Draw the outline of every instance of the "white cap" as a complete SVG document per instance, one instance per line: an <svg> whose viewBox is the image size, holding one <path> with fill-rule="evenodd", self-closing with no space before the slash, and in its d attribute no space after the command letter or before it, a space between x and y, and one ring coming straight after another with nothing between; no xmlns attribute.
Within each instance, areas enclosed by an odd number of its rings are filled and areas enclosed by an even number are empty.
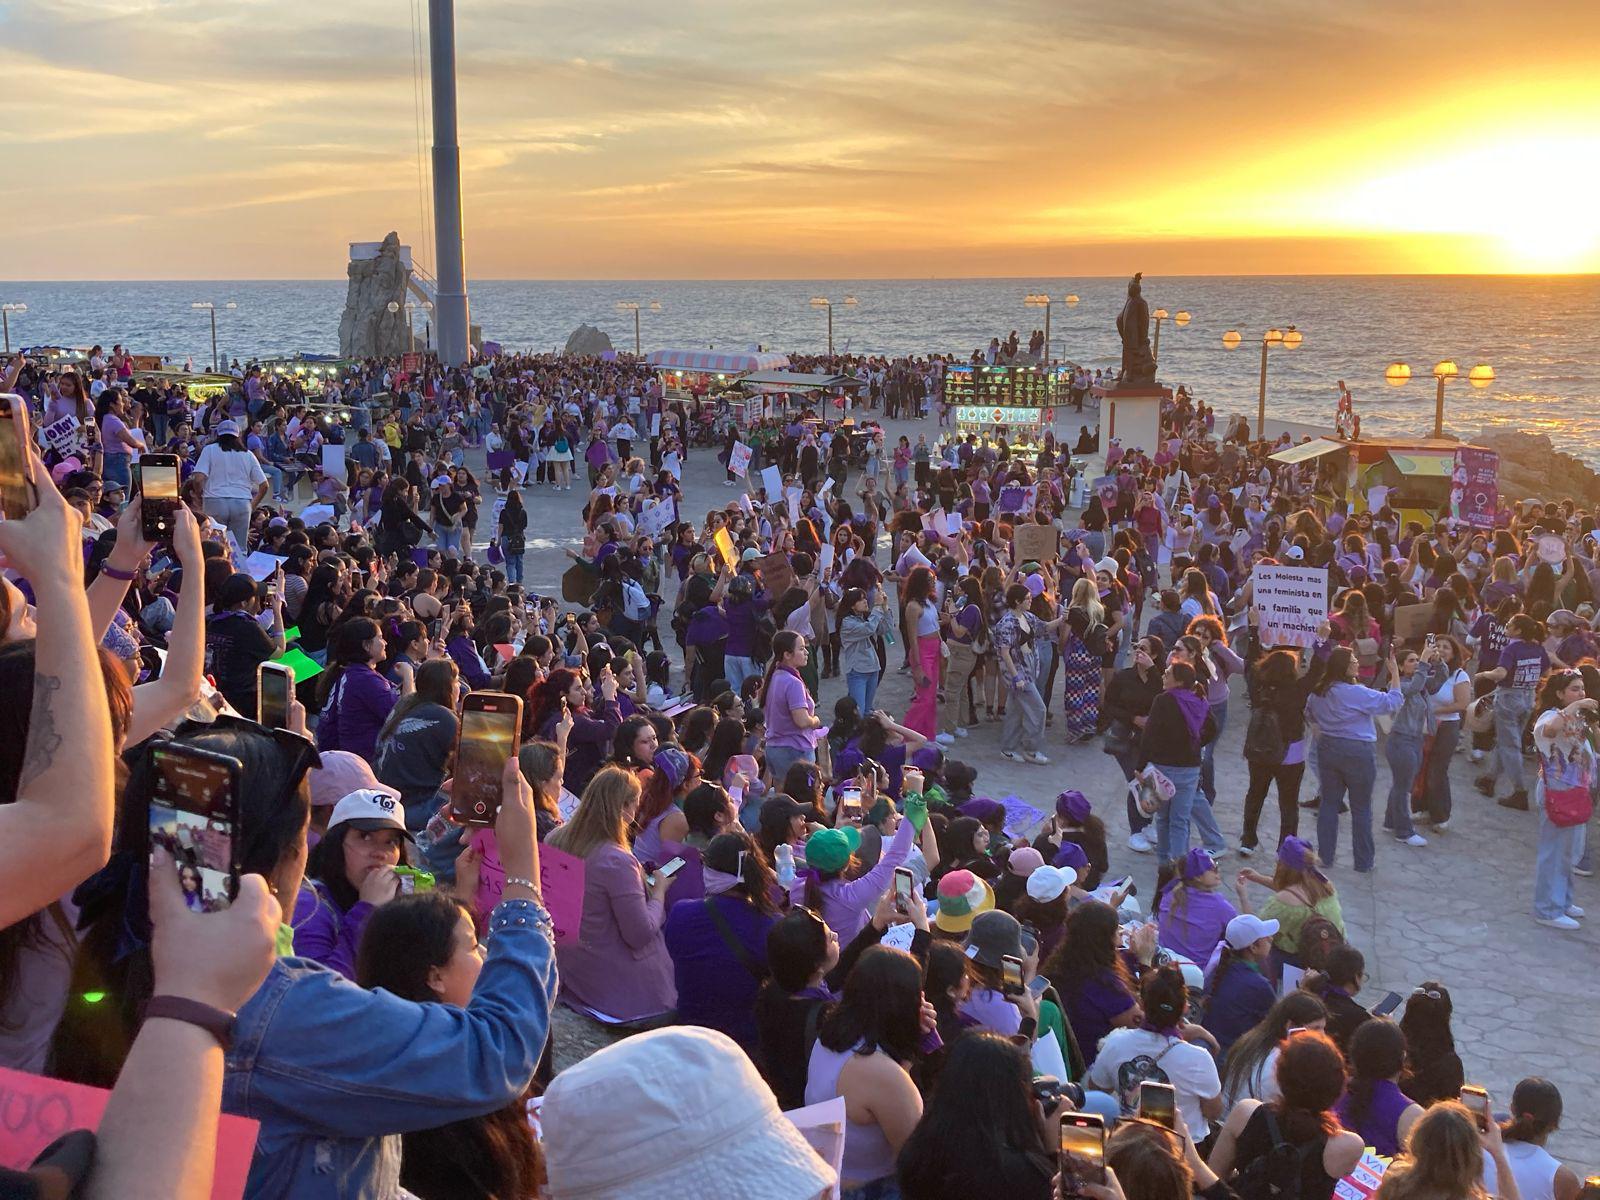
<svg viewBox="0 0 1600 1200"><path fill-rule="evenodd" d="M347 794L335 805L328 824L329 832L341 824L349 824L357 829L367 831L387 828L399 830L409 839L413 836L406 830L403 809L398 792L390 788L381 786L374 788L362 788Z"/></svg>
<svg viewBox="0 0 1600 1200"><path fill-rule="evenodd" d="M1265 920L1254 915L1246 913L1235 917L1226 926L1225 937L1229 946L1236 950L1244 950L1261 938L1275 936L1279 931L1279 921L1272 919Z"/></svg>
<svg viewBox="0 0 1600 1200"><path fill-rule="evenodd" d="M1290 545L1284 552L1284 558L1293 561L1301 561L1304 557L1304 551L1299 545Z"/></svg>
<svg viewBox="0 0 1600 1200"><path fill-rule="evenodd" d="M1078 878L1076 871L1069 867L1056 867L1047 864L1036 868L1027 876L1026 890L1030 898L1039 903L1047 903L1060 897Z"/></svg>

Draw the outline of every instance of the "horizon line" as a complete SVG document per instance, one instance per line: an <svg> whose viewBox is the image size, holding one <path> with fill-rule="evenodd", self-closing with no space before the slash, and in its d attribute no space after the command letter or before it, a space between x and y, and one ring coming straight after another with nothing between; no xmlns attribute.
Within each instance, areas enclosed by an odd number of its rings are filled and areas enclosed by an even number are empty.
<svg viewBox="0 0 1600 1200"><path fill-rule="evenodd" d="M554 276L546 277L487 275L471 276L467 280L488 283L784 283L837 282L892 283L1045 281L1050 279L1095 281L1128 279L1132 274L962 275L891 275L691 276L669 277L622 276ZM1525 279L1600 280L1600 271L1544 272L1487 271L1479 272L1252 272L1169 274L1145 271L1141 274L1156 279ZM0 285L186 283L316 283L348 281L348 276L304 276L216 278L175 276L171 277L79 278L34 278L0 279Z"/></svg>

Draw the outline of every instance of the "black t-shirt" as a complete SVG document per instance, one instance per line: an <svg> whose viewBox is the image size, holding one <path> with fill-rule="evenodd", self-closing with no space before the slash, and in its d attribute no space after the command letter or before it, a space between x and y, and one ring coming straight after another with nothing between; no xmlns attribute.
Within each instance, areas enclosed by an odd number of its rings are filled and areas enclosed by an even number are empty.
<svg viewBox="0 0 1600 1200"><path fill-rule="evenodd" d="M210 616L207 623L205 668L230 704L244 716L254 720L256 712L257 667L277 653L276 643L251 614L233 609Z"/></svg>

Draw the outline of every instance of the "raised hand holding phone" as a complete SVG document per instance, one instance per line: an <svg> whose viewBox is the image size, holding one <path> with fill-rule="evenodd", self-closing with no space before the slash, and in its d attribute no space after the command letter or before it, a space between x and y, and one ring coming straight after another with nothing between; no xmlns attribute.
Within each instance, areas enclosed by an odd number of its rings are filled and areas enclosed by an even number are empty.
<svg viewBox="0 0 1600 1200"><path fill-rule="evenodd" d="M501 800L495 823L496 842L506 881L503 898L540 900L540 871L535 826L533 791L522 774L516 757L512 756L505 765L501 778Z"/></svg>
<svg viewBox="0 0 1600 1200"><path fill-rule="evenodd" d="M20 519L8 518L0 522L0 554L4 554L5 562L37 587L42 580L53 582L69 576L81 593L82 587L81 515L67 504L51 480L40 459L30 446L24 446L31 472L30 493L34 506Z"/></svg>
<svg viewBox="0 0 1600 1200"><path fill-rule="evenodd" d="M273 964L276 932L284 914L261 875L242 875L237 896L226 910L204 914L191 911L185 903L175 861L162 847L153 849L150 864L150 915L153 927L152 956L156 992L190 999L229 1012L237 1011L257 990Z"/></svg>

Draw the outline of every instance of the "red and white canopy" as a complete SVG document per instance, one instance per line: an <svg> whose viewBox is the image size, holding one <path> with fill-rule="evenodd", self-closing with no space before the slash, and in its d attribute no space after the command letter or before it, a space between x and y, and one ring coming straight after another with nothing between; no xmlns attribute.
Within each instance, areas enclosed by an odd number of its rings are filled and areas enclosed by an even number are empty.
<svg viewBox="0 0 1600 1200"><path fill-rule="evenodd" d="M739 374L754 371L781 369L789 365L789 357L783 353L725 352L668 349L651 352L646 359L650 366L660 369Z"/></svg>

